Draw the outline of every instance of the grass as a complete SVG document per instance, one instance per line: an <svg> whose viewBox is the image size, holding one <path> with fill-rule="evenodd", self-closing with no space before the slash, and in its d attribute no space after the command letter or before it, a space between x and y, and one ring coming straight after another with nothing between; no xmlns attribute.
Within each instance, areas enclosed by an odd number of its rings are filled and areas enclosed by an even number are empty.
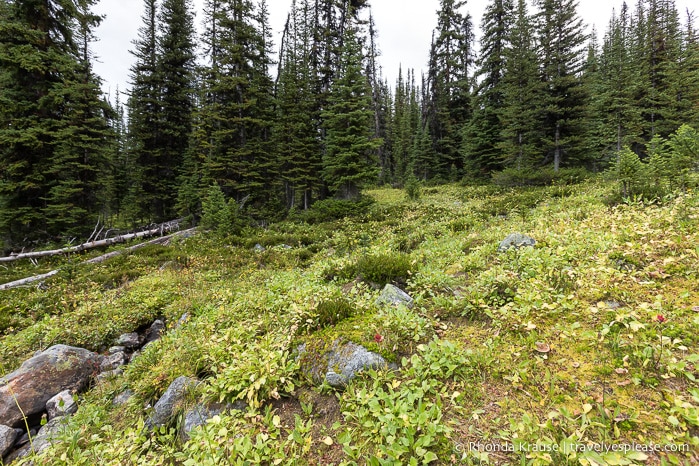
<svg viewBox="0 0 699 466"><path fill-rule="evenodd" d="M225 241L200 235L164 247L150 248L91 268L65 267L67 258L34 265L18 263L0 270L0 282L20 277L30 268L64 266L66 270L42 286L5 291L0 302L0 373L8 373L37 350L60 342L102 351L119 335L164 316L168 327L166 335L128 366L125 375L85 393L69 432L34 464L496 464L500 465L695 464L699 459L699 350L699 195L689 191L660 204L627 203L609 207L605 202L613 188L589 182L580 185L514 189L450 185L423 189L419 200L408 200L401 190L379 189L368 192L375 201L363 215L322 222L284 222ZM249 411L218 416L183 444L177 440L176 423L152 433L143 430L144 404L153 402L181 374L205 379L201 397L249 401ZM337 337L360 344L399 364L402 370L366 373L337 394L302 377L293 354L299 344L330 345ZM377 283L397 282L416 299L414 309L383 309L376 305ZM498 242L514 231L535 237L537 247L497 253ZM132 403L113 407L110 399L128 387L137 394ZM655 444L685 451L648 451ZM181 327L174 325L185 312L191 317ZM646 451L611 451L627 445ZM263 253L252 249L257 242L267 247Z"/></svg>

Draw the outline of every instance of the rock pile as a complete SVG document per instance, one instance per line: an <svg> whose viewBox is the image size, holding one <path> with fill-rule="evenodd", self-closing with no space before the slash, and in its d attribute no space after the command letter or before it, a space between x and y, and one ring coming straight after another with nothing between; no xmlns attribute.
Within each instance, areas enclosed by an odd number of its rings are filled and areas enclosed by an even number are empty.
<svg viewBox="0 0 699 466"><path fill-rule="evenodd" d="M117 341L118 346L110 348L107 355L103 355L84 349L60 344L51 347L27 360L16 370L0 378L0 455L3 465L27 455L32 447L34 451L39 452L49 447L52 438L59 432L66 418L78 410L77 395L94 381L98 382L121 373L121 367L133 359L144 346L160 338L165 328L163 320L156 320L143 334L133 333L121 335ZM49 422L41 426L42 417Z"/></svg>

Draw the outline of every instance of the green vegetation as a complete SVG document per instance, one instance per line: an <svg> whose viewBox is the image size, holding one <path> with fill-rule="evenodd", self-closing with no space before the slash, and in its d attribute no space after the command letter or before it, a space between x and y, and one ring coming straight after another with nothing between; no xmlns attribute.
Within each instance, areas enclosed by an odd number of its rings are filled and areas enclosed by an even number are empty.
<svg viewBox="0 0 699 466"><path fill-rule="evenodd" d="M48 265L64 271L39 287L2 291L0 354L3 374L12 370L35 351L60 342L103 351L120 333L134 330L158 317L166 318L168 332L133 361L122 376L93 387L81 399L67 434L33 464L216 464L222 462L284 464L694 464L699 446L698 326L699 282L699 195L691 188L666 194L661 202L627 201L609 207L606 202L619 188L593 180L578 185L522 188L444 186L426 189L419 200L410 200L398 188L368 191L375 202L364 216L313 223L285 222L231 236L204 233L164 246L155 246L94 266L75 266L83 258L53 258ZM152 432L143 429L145 404L156 400L176 376L197 376L204 381L197 395L203 399L248 401L249 409L213 417L184 443L177 438L178 421ZM360 344L399 364L401 371L366 372L336 394L302 377L294 352L301 343L322 349L338 338ZM415 299L415 308L377 306L378 293L368 282L398 281ZM574 450L582 444L635 444L686 445L687 451L605 452ZM515 230L536 238L536 247L497 253L498 242ZM31 267L20 262L2 268L3 281L26 273ZM122 407L111 404L112 398L128 387L136 397ZM493 442L521 450L496 454L482 450ZM259 241L268 247L263 253L251 248ZM471 442L484 445L481 451L467 448ZM179 326L174 325L185 312L190 317Z"/></svg>

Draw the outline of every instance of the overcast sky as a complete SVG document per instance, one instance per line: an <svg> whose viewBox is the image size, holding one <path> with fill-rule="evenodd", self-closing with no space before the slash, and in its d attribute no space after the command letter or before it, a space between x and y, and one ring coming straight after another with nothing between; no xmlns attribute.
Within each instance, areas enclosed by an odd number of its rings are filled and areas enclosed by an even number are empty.
<svg viewBox="0 0 699 466"><path fill-rule="evenodd" d="M419 74L426 65L432 31L436 26L436 13L439 7L439 0L371 0L372 10L378 32L378 44L381 52L380 63L390 85L394 85L401 63L404 70L412 68ZM101 0L94 11L106 17L96 32L99 41L92 45L98 61L94 70L105 80L103 88L113 96L117 83L122 92L128 85L128 77L133 58L129 51L140 27L144 0ZM581 0L578 12L590 28L594 23L600 34L604 32L613 8L619 8L623 0ZM292 0L267 0L276 51L281 41L281 32ZM481 17L488 0L469 0L463 12L471 14L479 35ZM199 28L202 22L201 6L204 0L192 0L196 10L196 23ZM694 0L676 0L684 23L686 7ZM635 5L635 0L628 0L629 5Z"/></svg>

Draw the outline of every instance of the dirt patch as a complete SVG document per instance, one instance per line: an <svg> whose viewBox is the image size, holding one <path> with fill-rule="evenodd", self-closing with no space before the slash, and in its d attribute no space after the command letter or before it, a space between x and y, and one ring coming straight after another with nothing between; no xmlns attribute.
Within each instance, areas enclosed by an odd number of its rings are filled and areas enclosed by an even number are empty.
<svg viewBox="0 0 699 466"><path fill-rule="evenodd" d="M311 455L303 460L310 461L306 464L317 465L336 464L346 458L341 445L337 443L337 437L341 431L333 430L333 424L342 423L343 417L338 399L335 394L322 394L312 389L304 387L297 390L294 397L284 398L272 401L271 405L275 412L280 418L282 426L290 431L294 428L297 416L304 422L312 420L313 426L311 431L313 439L313 446ZM333 441L330 446L325 442L328 436Z"/></svg>

